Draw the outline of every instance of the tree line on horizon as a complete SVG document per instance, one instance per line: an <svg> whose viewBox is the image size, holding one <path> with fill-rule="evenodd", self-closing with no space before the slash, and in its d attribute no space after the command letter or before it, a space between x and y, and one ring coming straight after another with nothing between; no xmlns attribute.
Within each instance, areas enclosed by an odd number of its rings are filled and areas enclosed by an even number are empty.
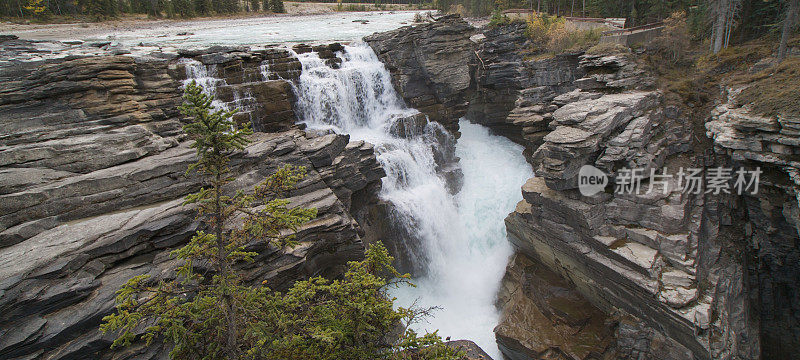
<svg viewBox="0 0 800 360"><path fill-rule="evenodd" d="M285 9L282 0L2 0L0 4L0 16L8 18L30 18L46 20L52 16L67 17L88 17L98 20L110 19L123 14L141 14L156 18L163 17L186 17L233 14L244 12L263 12L284 13Z"/></svg>
<svg viewBox="0 0 800 360"><path fill-rule="evenodd" d="M627 27L642 25L662 21L677 12L684 12L687 16L691 32L695 39L711 39L711 46L714 53L725 47L732 41L744 41L768 34L786 33L796 24L798 17L798 0L429 0L314 0L322 2L359 2L381 4L408 4L420 7L437 9L443 12L457 12L467 16L484 16L510 9L527 9L555 16L627 18ZM67 17L90 17L98 20L112 18L124 14L145 14L151 17L190 17L268 11L276 13L285 12L283 0L5 0L0 2L0 17L10 18L47 19L52 16Z"/></svg>

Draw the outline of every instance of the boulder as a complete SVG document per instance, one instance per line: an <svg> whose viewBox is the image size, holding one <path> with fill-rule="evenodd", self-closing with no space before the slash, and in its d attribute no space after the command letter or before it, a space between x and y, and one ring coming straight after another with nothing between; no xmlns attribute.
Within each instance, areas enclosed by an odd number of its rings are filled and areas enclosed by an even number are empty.
<svg viewBox="0 0 800 360"><path fill-rule="evenodd" d="M390 133L396 136L404 138L410 138L421 135L423 134L428 123L428 120L426 115L422 113L417 113L415 114L406 116L402 115L397 116L390 120L391 122L390 129Z"/></svg>

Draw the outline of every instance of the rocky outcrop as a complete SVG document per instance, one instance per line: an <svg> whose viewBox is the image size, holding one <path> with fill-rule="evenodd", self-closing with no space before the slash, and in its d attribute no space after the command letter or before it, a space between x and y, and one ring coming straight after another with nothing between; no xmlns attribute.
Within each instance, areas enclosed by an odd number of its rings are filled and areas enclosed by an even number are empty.
<svg viewBox="0 0 800 360"><path fill-rule="evenodd" d="M549 58L535 59L527 52L531 46L525 33L527 26L523 23L516 23L511 25L492 28L485 30L477 48L476 56L471 64L471 69L475 84L475 90L470 100L467 116L470 120L488 127L494 132L524 146L526 158L530 159L531 154L543 143L542 139L551 129L547 126L553 119L553 111L558 107L550 103L553 98L576 88L574 81L583 76L585 70L578 66L578 54L564 54Z"/></svg>
<svg viewBox="0 0 800 360"><path fill-rule="evenodd" d="M111 56L71 57L17 64L12 68L0 68L0 103L2 143L0 150L0 321L0 358L16 359L121 358L162 358L164 348L139 346L111 354L108 350L112 336L98 333L101 318L113 311L115 292L130 277L146 273L158 277L172 276L175 260L168 253L188 240L199 225L191 207L182 206L183 197L201 186L198 177L184 172L196 155L181 130L183 120L175 108L181 101L181 84L189 74L205 85L214 85L220 104L244 108L237 120L252 122L257 131L250 146L232 158L231 169L235 177L228 190L249 189L285 163L305 167L309 173L287 197L293 205L318 208L319 216L297 231L298 247L280 249L257 241L249 246L260 255L246 270L249 281L266 281L275 289L286 288L296 279L313 275L337 276L349 261L363 257L363 229L359 224L376 200L383 172L369 143L350 141L347 135L306 133L294 127L293 96L285 79L299 75L299 63L284 49L215 48L202 51L141 56Z"/></svg>
<svg viewBox="0 0 800 360"><path fill-rule="evenodd" d="M579 55L573 89L529 105L552 109L540 145L532 143L530 159L538 176L523 186L523 200L506 220L509 238L521 254L567 280L580 295L609 317L616 340L612 347L614 358L700 359L713 358L783 358L796 349L797 310L797 280L797 238L796 186L791 178L796 171L792 120L757 118L730 102L717 108L706 127L715 144L715 154L680 108L665 105L651 78L629 54ZM759 194L716 193L705 188L695 193L686 190L687 182L678 183L678 169L722 167L751 169L760 165L764 171ZM504 309L502 326L497 329L498 342L505 345L510 358L522 351L539 354L545 348L568 353L575 345L570 338L547 348L548 342L525 333L553 322L515 316L524 305ZM592 165L608 175L609 187L593 195L583 195L578 189L578 174L583 165ZM505 287L524 288L527 280L538 275L535 268L522 270L511 264L505 278L515 280ZM529 295L518 302L538 305L525 307L525 314L536 314L559 308ZM628 169L642 169L638 189L619 190L629 177ZM498 111L500 123L513 123L519 106L506 113ZM665 168L672 177L650 182L651 169L661 175ZM544 278L543 283L558 283Z"/></svg>
<svg viewBox="0 0 800 360"><path fill-rule="evenodd" d="M436 21L413 26L404 27L397 30L367 36L363 39L370 45L392 75L394 87L407 103L428 116L430 120L441 123L448 130L457 135L458 119L465 114L470 84L469 61L472 56L474 44L469 39L475 30L458 15L448 15L440 18Z"/></svg>
<svg viewBox="0 0 800 360"><path fill-rule="evenodd" d="M445 344L449 347L453 348L463 353L465 355L460 360L492 360L492 358L481 349L478 345L471 341L467 340L457 340L453 341L447 341Z"/></svg>
<svg viewBox="0 0 800 360"><path fill-rule="evenodd" d="M725 234L737 245L734 250L746 255L742 261L749 273L742 285L753 298L750 310L758 320L761 330L760 339L763 358L794 358L800 348L800 293L798 286L800 276L800 179L800 117L794 114L783 114L779 116L762 116L752 113L740 95L742 87L726 89L726 99L711 112L710 120L705 125L708 137L713 139L714 150L718 157L726 160L726 166L761 170L758 194L747 192L734 203L739 209L739 217L728 220L732 234ZM727 280L720 276L720 283ZM716 252L728 250L723 247Z"/></svg>
<svg viewBox="0 0 800 360"><path fill-rule="evenodd" d="M585 359L609 358L613 353L614 338L612 324L605 314L591 304L568 282L546 268L543 264L532 261L523 254L515 254L509 262L498 297L498 305L502 312L502 316L495 330L498 344L503 354L508 358L514 360L539 359Z"/></svg>

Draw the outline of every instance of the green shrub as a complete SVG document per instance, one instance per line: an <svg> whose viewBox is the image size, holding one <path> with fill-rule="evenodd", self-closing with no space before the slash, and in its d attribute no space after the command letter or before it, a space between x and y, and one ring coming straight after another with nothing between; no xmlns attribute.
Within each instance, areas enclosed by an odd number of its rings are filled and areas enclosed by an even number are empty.
<svg viewBox="0 0 800 360"><path fill-rule="evenodd" d="M171 0L172 6L172 11L174 15L183 18L189 18L195 15L194 3L190 0Z"/></svg>
<svg viewBox="0 0 800 360"><path fill-rule="evenodd" d="M502 26L510 24L511 22L510 18L504 14L499 10L494 10L490 19L489 26L492 27Z"/></svg>
<svg viewBox="0 0 800 360"><path fill-rule="evenodd" d="M534 46L552 53L557 54L569 51L581 51L586 50L598 43L602 35L602 29L582 30L570 29L567 24L565 19L561 17L551 16L544 14L534 14L527 21L526 35L529 37Z"/></svg>

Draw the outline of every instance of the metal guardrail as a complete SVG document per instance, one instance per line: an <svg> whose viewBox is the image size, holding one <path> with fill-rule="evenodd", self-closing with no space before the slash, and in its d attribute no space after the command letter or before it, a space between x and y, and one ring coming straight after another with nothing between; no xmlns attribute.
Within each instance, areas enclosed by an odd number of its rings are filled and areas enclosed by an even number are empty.
<svg viewBox="0 0 800 360"><path fill-rule="evenodd" d="M639 26L625 29L613 30L606 31L601 34L603 35L617 35L630 34L634 32L653 29L665 26L663 22L657 22L653 23Z"/></svg>

